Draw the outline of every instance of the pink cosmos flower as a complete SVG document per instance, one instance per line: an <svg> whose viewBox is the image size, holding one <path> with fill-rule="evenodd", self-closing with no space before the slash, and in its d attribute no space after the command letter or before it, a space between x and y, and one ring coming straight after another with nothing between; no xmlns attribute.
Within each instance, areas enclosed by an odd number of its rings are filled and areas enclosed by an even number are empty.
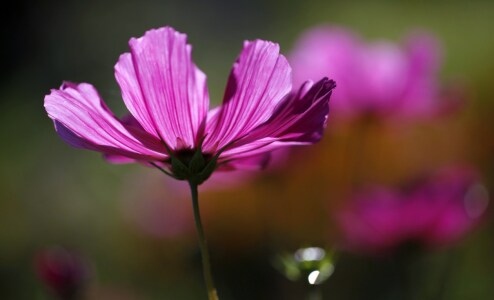
<svg viewBox="0 0 494 300"><path fill-rule="evenodd" d="M335 85L334 81L324 78L315 83L307 81L297 90L292 92L291 68L284 56L279 53L279 45L270 42L259 40L245 42L242 50L232 69L227 84L222 105L209 111L209 98L206 83L206 77L194 64L191 57L191 46L187 44L187 37L170 27L149 30L142 38L132 38L129 43L130 53L122 54L115 67L115 75L130 115L120 119L116 118L102 100L93 86L89 84L64 83L60 89L51 91L45 98L45 108L60 136L68 143L76 147L102 152L110 162L123 163L136 161L155 166L168 175L180 180L187 180L190 186L196 229L198 234L206 286L210 300L218 300L210 269L209 256L199 208L198 185L207 180L216 169L251 168L266 164L265 156L274 150L286 146L312 144L321 139L329 113L329 99Z"/></svg>
<svg viewBox="0 0 494 300"><path fill-rule="evenodd" d="M219 166L226 168L250 168L254 165L263 164L264 160L255 158L284 146L312 144L320 139L327 120L329 99L335 82L325 78L315 83L308 81L292 93L291 68L275 43L259 40L245 42L242 50L232 69L226 88L222 106L210 110L205 74L194 65L191 56L191 47L187 42L187 36L168 27L147 31L143 37L130 39L130 52L122 54L115 67L115 77L121 89L124 102L131 114L121 119L116 118L105 104L94 87L86 83L65 83L45 97L45 108L50 118L54 121L56 130L65 141L73 146L101 152L112 162L121 163L135 161L153 164L166 172L167 167L175 178L191 180L201 184Z"/></svg>
<svg viewBox="0 0 494 300"><path fill-rule="evenodd" d="M342 232L345 246L351 251L367 253L380 253L390 251L411 244L429 247L448 245L458 240L467 234L474 226L478 224L485 212L488 202L488 196L485 187L479 183L478 178L474 172L468 169L457 168L443 171L408 191L402 192L386 187L376 186L357 193L344 209L338 212L336 219Z"/></svg>
<svg viewBox="0 0 494 300"><path fill-rule="evenodd" d="M346 29L328 26L315 28L305 32L296 43L290 59L294 72L294 82L299 83L309 79L319 78L323 76L329 76L337 81L339 86L332 102L332 107L338 116L348 117L372 113L380 116L410 120L420 118L425 118L437 115L443 112L453 105L455 101L445 101L437 83L438 71L440 64L440 52L437 40L431 36L423 34L410 36L403 46L387 41L367 43L355 34Z"/></svg>

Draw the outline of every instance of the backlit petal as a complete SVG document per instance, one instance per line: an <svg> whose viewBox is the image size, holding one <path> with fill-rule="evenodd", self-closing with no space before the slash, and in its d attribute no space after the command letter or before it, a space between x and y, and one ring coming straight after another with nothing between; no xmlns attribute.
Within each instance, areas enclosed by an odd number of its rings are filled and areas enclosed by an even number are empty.
<svg viewBox="0 0 494 300"><path fill-rule="evenodd" d="M162 154L165 149L158 141L143 131L131 126L127 127L112 114L92 85L84 83L78 84L64 83L59 90L52 90L50 94L45 97L45 108L50 118L54 120L56 130L65 141L73 146L116 155L142 160L165 159L166 155Z"/></svg>
<svg viewBox="0 0 494 300"><path fill-rule="evenodd" d="M227 160L274 150L284 146L313 144L322 138L324 127L325 129L329 111L329 102L332 91L335 86L334 80L323 79L315 84L308 82L302 86L298 92L292 93L288 96L277 106L270 119L247 135L243 138L235 142L223 153L221 157Z"/></svg>
<svg viewBox="0 0 494 300"><path fill-rule="evenodd" d="M145 130L160 138L172 149L179 147L195 147L204 130L205 119L209 104L205 75L193 64L191 57L191 46L187 44L187 36L168 27L147 31L143 37L130 40L131 53L122 55L115 68L116 77L121 87L124 100L130 111L139 122Z"/></svg>
<svg viewBox="0 0 494 300"><path fill-rule="evenodd" d="M269 42L258 40L250 42L245 42L244 47L233 67L226 88L223 104L220 109L208 122L208 134L204 145L205 151L213 151L217 148L222 148L232 142L244 136L269 119L277 105L291 90L291 69L284 56L279 54L279 45Z"/></svg>

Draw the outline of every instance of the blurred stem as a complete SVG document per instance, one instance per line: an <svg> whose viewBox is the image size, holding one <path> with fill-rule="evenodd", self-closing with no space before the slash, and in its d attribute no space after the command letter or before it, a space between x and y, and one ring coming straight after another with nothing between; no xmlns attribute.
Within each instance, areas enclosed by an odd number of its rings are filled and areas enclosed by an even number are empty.
<svg viewBox="0 0 494 300"><path fill-rule="evenodd" d="M450 287L454 286L453 282L453 278L457 269L460 264L460 251L457 249L452 249L446 261L446 266L443 268L438 287L437 295L432 299L442 300L447 299L447 295Z"/></svg>
<svg viewBox="0 0 494 300"><path fill-rule="evenodd" d="M318 286L314 285L311 285L310 288L307 298L307 300L322 300L322 295L321 290Z"/></svg>
<svg viewBox="0 0 494 300"><path fill-rule="evenodd" d="M419 263L418 261L419 257L414 252L413 248L411 249L404 249L404 252L400 253L397 257L398 261L394 263L397 265L397 272L395 275L398 280L396 295L389 299L395 299L398 297L404 300L412 300L416 299L416 294L423 288L414 273L414 266Z"/></svg>
<svg viewBox="0 0 494 300"><path fill-rule="evenodd" d="M218 300L217 292L214 286L210 263L209 253L205 236L201 220L200 213L198 197L198 185L194 183L189 182L191 193L194 215L196 230L198 234L200 250L201 254L203 271L204 278L208 293L208 300Z"/></svg>

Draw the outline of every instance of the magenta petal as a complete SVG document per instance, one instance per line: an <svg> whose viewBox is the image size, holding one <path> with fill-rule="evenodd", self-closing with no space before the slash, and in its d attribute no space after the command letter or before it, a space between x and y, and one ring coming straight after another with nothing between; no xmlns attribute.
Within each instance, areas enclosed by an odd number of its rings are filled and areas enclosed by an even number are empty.
<svg viewBox="0 0 494 300"><path fill-rule="evenodd" d="M59 122L55 120L54 121L54 126L56 131L63 140L67 143L73 147L80 148L88 149L98 151L96 146L91 142L83 138L82 138L76 134Z"/></svg>
<svg viewBox="0 0 494 300"><path fill-rule="evenodd" d="M278 45L270 42L258 40L250 42L245 42L244 47L233 67L226 88L223 104L220 109L208 122L208 134L204 145L205 151L214 151L218 148L222 148L232 142L242 137L269 119L278 104L291 89L291 69L284 56L280 55Z"/></svg>
<svg viewBox="0 0 494 300"><path fill-rule="evenodd" d="M84 148L109 154L119 155L142 160L160 160L168 157L159 152L165 148L160 145L158 140L153 139L143 131L128 128L117 119L106 106L93 86L85 83L78 84L64 83L59 90L52 90L50 94L45 97L45 108L50 118L54 120L56 130L63 139L72 146Z"/></svg>
<svg viewBox="0 0 494 300"><path fill-rule="evenodd" d="M478 178L474 171L467 168L455 168L442 171L405 192L388 187L373 187L356 193L346 205L337 215L337 221L342 232L344 242L350 250L366 252L375 252L387 250L395 250L408 243L416 243L423 246L444 246L461 239L482 220L488 204L488 193L484 186L478 182Z"/></svg>
<svg viewBox="0 0 494 300"><path fill-rule="evenodd" d="M271 152L262 152L261 154L247 157L240 159L236 159L231 162L225 164L221 166L221 170L224 171L235 170L239 170L252 171L261 170L267 167L271 160Z"/></svg>
<svg viewBox="0 0 494 300"><path fill-rule="evenodd" d="M440 94L438 80L438 73L441 61L441 50L438 42L434 37L423 34L412 36L408 39L406 53L408 61L408 79L405 92L399 108L403 115L410 117L433 116L437 114L443 107Z"/></svg>
<svg viewBox="0 0 494 300"><path fill-rule="evenodd" d="M123 99L128 109L135 118L139 120L139 124L147 131L159 139L159 133L156 128L152 119L148 112L135 71L131 55L130 53L125 53L120 56L119 60L115 66L115 77L121 88Z"/></svg>
<svg viewBox="0 0 494 300"><path fill-rule="evenodd" d="M365 42L353 33L341 28L329 26L312 29L303 34L297 43L291 56L291 62L294 72L295 84L310 79L314 80L326 76L332 78L338 82L339 88L335 93L332 102L332 108L340 117L365 116L371 114L388 119L393 119L397 121L423 119L437 115L444 109L437 80L437 72L440 65L440 51L438 41L433 37L426 34L413 35L403 47L396 43L384 41L372 42Z"/></svg>
<svg viewBox="0 0 494 300"><path fill-rule="evenodd" d="M230 149L224 151L221 155L219 161L223 163L226 162L231 164L231 161L247 158L253 156L262 155L262 154L273 150L279 148L279 145L276 143L278 139L273 137L266 137L260 139L250 140L242 144L237 143L233 145Z"/></svg>
<svg viewBox="0 0 494 300"><path fill-rule="evenodd" d="M187 36L168 27L148 31L142 38L130 39L131 54L123 54L115 67L115 74L122 90L122 94L125 102L130 111L146 131L160 137L170 148L175 150L179 147L195 147L202 136L209 104L209 99L206 84L206 76L193 64L191 56L191 46L187 44ZM177 146L177 140L182 141Z"/></svg>
<svg viewBox="0 0 494 300"><path fill-rule="evenodd" d="M136 160L125 156L109 154L106 154L103 156L106 161L113 164L126 164L138 162Z"/></svg>
<svg viewBox="0 0 494 300"><path fill-rule="evenodd" d="M298 92L291 93L281 102L277 106L270 119L247 135L243 138L233 143L229 148L221 157L225 160L247 156L277 149L284 146L312 144L320 140L328 118L329 110L329 102L332 91L335 87L335 82L325 78L314 84L308 82L302 86Z"/></svg>
<svg viewBox="0 0 494 300"><path fill-rule="evenodd" d="M142 126L140 124L133 116L129 114L121 118L121 121L126 127L128 129L131 131L138 132L143 132L144 130ZM126 164L138 162L136 160L128 157L119 155L111 154L104 154L104 158L107 162L115 164Z"/></svg>
<svg viewBox="0 0 494 300"><path fill-rule="evenodd" d="M406 47L407 52L410 62L410 69L411 75L419 77L423 76L430 77L434 77L438 71L440 66L442 53L441 47L439 41L433 36L426 33L411 35L407 40Z"/></svg>
<svg viewBox="0 0 494 300"><path fill-rule="evenodd" d="M278 137L281 142L315 143L321 139L326 125L329 113L329 103L332 92L336 85L334 81L325 78L314 84L308 82L302 86L297 93L293 93L278 107L270 121L261 130L274 130L270 135Z"/></svg>

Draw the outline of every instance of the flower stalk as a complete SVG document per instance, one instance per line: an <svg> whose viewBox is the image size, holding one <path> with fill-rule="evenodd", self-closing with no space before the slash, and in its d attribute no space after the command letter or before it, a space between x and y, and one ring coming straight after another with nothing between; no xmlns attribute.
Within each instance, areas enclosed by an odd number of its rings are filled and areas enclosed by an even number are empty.
<svg viewBox="0 0 494 300"><path fill-rule="evenodd" d="M198 185L192 181L189 181L190 188L193 208L195 225L198 236L203 270L203 274L206 286L208 293L208 300L218 300L217 292L214 284L211 269L209 253L201 219L198 198Z"/></svg>
<svg viewBox="0 0 494 300"><path fill-rule="evenodd" d="M317 286L310 286L310 289L307 296L307 300L322 300L322 293L319 287Z"/></svg>

